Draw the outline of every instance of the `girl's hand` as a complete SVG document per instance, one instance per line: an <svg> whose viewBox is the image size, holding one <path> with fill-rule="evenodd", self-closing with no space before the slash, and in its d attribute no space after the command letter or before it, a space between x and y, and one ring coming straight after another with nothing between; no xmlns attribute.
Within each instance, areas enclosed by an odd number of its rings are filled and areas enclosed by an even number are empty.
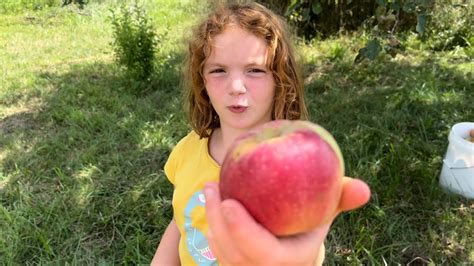
<svg viewBox="0 0 474 266"><path fill-rule="evenodd" d="M333 219L326 224L307 233L289 237L278 238L256 222L238 201L230 199L221 201L218 183L207 183L204 191L206 198L206 214L209 225L207 236L211 249L221 265L313 265L322 263L324 255L324 241L334 218L343 211L347 211L358 208L368 202L370 195L370 190L366 183L360 180L344 177L342 195Z"/></svg>

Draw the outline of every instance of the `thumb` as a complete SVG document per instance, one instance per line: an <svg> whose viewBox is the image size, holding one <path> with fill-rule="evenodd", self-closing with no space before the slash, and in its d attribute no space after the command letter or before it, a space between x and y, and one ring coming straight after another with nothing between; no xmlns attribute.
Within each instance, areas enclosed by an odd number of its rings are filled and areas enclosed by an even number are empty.
<svg viewBox="0 0 474 266"><path fill-rule="evenodd" d="M278 244L278 239L273 235L253 218L241 203L236 200L230 199L222 201L222 213L228 229L229 234L236 245L240 247L240 251L247 257L253 257L259 254L272 254L273 251L267 248L274 247ZM252 241L248 240L252 239Z"/></svg>
<svg viewBox="0 0 474 266"><path fill-rule="evenodd" d="M348 211L359 208L364 205L369 201L371 193L369 187L366 183L361 180L348 177L343 177L343 184L342 193L338 208L340 212Z"/></svg>
<svg viewBox="0 0 474 266"><path fill-rule="evenodd" d="M233 231L235 237L239 237L245 235L245 239L247 239L249 235L257 234L262 237L265 237L271 239L275 238L269 231L256 221L246 209L239 201L232 199L227 199L222 202L222 212L227 225L230 230Z"/></svg>

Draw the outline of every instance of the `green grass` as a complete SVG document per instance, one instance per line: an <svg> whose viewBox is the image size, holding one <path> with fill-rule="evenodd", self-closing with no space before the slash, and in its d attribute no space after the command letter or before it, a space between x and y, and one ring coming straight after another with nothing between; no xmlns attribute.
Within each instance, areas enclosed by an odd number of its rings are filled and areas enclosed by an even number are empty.
<svg viewBox="0 0 474 266"><path fill-rule="evenodd" d="M364 178L373 189L373 196L369 205L359 211L345 215L337 221L329 239L328 259L336 263L358 263L381 264L384 260L390 263L407 263L418 257L418 262L450 263L474 262L473 239L470 232L474 230L472 201L446 195L438 186L438 178L442 164L442 159L447 147L447 138L451 125L463 121L474 121L472 105L474 101L473 62L466 55L449 52L433 54L427 51L411 50L393 60L383 57L376 61L354 66L351 60L355 57L350 48L360 45L354 39L340 38L300 48L304 51L307 69L307 95L313 120L323 125L333 133L340 144L346 160L348 175ZM346 45L349 56L336 61L332 52L336 46L337 55L341 53L334 43Z"/></svg>
<svg viewBox="0 0 474 266"><path fill-rule="evenodd" d="M160 45L161 70L147 83L130 80L115 64L110 44L112 35L108 9L117 5L113 1L88 4L84 10L72 8L54 8L0 15L0 264L82 264L149 263L171 215L171 187L161 170L172 147L189 130L180 102L179 72L184 50L182 37L196 17L188 14L201 14L203 7L193 2L162 1L146 2L158 31L167 32L165 42ZM474 264L473 222L474 202L445 193L437 186L450 127L457 122L474 120L473 61L463 49L433 53L409 36L408 52L393 59L382 56L376 61L355 65L351 62L364 39L357 37L341 37L298 45L305 66L306 96L312 119L334 133L344 153L348 175L362 178L370 184L373 194L370 203L362 209L342 215L335 223L327 241L327 264L405 264L410 262L444 264ZM146 86L142 93L133 93L135 86Z"/></svg>

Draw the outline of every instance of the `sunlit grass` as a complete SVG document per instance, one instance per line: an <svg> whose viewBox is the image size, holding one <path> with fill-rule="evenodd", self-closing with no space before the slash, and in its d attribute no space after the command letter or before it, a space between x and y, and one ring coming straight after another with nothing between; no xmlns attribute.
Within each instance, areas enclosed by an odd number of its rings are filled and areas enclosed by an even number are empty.
<svg viewBox="0 0 474 266"><path fill-rule="evenodd" d="M115 63L111 45L110 9L120 5L117 1L92 2L83 10L72 8L54 8L0 15L0 262L7 264L148 264L171 217L172 187L164 176L162 169L170 150L190 129L181 105L180 67L185 49L183 40L189 33L192 24L206 7L194 1L144 1L159 32L167 32L157 52L161 61L160 73L145 83L129 79ZM438 186L438 178L447 144L450 127L457 122L472 121L473 83L473 63L463 49L434 53L412 35L408 37L407 51L394 58L382 55L375 61L352 64L356 54L367 38L354 35L299 43L297 47L304 67L306 98L312 121L321 124L334 134L343 152L348 175L364 179L371 187L373 194L369 205L355 212L343 214L335 223L326 243L328 264L405 264L411 262L446 264L473 263L474 242L470 234L474 227L472 202L443 192ZM145 85L147 90L136 94L132 88Z"/></svg>

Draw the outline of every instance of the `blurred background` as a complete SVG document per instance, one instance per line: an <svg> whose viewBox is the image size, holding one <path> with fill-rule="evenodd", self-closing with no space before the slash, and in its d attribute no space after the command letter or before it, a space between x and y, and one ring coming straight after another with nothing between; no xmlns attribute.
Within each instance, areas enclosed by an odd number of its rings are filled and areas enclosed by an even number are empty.
<svg viewBox="0 0 474 266"><path fill-rule="evenodd" d="M149 264L172 214L172 189L162 170L170 150L190 130L182 103L182 66L192 26L204 16L215 2L183 0L144 0L140 1L82 0L1 0L0 5L0 263L6 265L31 264ZM373 193L370 203L361 209L341 215L336 221L326 243L326 264L402 264L421 265L474 263L474 201L442 191L438 183L450 129L456 123L474 120L473 58L474 54L473 1L421 0L302 0L284 1L268 0L259 2L275 11L291 25L305 83L305 96L312 121L322 125L334 135L342 149L346 165L346 175L361 178L369 184Z"/></svg>

